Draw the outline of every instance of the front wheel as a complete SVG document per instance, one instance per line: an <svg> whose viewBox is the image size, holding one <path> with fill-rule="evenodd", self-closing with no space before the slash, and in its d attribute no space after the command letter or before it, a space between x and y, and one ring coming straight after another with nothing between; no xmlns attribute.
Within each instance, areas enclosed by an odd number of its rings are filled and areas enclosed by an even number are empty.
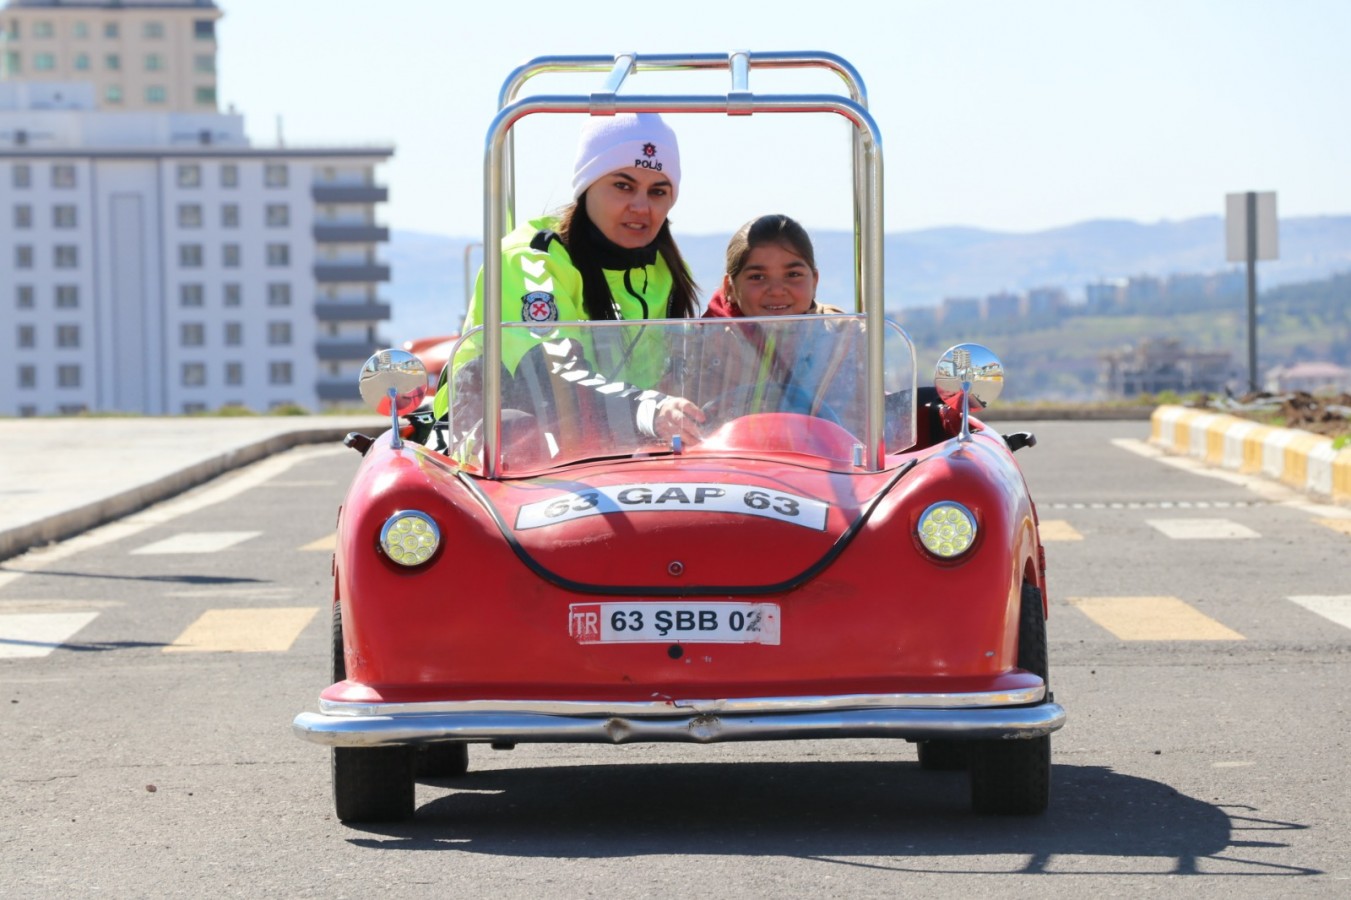
<svg viewBox="0 0 1351 900"><path fill-rule="evenodd" d="M384 822L404 820L412 817L415 806L412 748L396 746L392 747L332 747L332 784L336 815L340 821Z"/></svg>

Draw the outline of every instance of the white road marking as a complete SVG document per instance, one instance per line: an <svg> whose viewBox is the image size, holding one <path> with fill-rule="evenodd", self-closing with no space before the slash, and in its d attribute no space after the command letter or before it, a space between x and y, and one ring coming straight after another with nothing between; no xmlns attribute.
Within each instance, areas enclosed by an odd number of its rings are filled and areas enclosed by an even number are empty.
<svg viewBox="0 0 1351 900"><path fill-rule="evenodd" d="M0 658L32 658L45 657L96 618L100 614L96 612L75 613L40 613L0 614Z"/></svg>
<svg viewBox="0 0 1351 900"><path fill-rule="evenodd" d="M1300 606L1328 620L1351 630L1351 595L1334 595L1328 596L1306 595L1288 597L1288 599Z"/></svg>
<svg viewBox="0 0 1351 900"><path fill-rule="evenodd" d="M219 552L239 544L261 534L261 530L246 532L191 532L178 534L130 551L134 555L189 554L202 554Z"/></svg>
<svg viewBox="0 0 1351 900"><path fill-rule="evenodd" d="M1148 519L1147 523L1168 537L1181 540L1198 539L1245 539L1260 538L1259 534L1243 525L1224 519L1190 518L1188 519Z"/></svg>

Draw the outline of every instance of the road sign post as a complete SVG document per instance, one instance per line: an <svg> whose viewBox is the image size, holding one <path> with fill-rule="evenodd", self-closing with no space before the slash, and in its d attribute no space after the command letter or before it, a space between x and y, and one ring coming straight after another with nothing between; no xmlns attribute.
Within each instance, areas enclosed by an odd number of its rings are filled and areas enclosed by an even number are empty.
<svg viewBox="0 0 1351 900"><path fill-rule="evenodd" d="M1228 194L1226 198L1226 259L1231 262L1246 261L1247 269L1248 346L1249 390L1255 392L1259 389L1257 354L1257 306L1256 263L1258 259L1278 259L1278 232L1275 192L1245 192Z"/></svg>

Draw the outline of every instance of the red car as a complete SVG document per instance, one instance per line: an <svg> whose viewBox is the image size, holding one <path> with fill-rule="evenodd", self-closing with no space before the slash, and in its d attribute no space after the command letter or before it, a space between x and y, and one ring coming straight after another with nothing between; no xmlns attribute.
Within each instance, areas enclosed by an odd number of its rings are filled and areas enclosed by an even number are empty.
<svg viewBox="0 0 1351 900"><path fill-rule="evenodd" d="M860 260L857 314L762 318L497 325L467 333L451 356L452 371L479 361L485 374L423 444L400 437L400 416L417 406L427 389L426 371L411 354L387 350L368 361L361 387L394 426L384 436L350 440L365 455L339 515L333 608L333 683L293 725L299 737L332 747L333 800L340 820L393 820L414 814L416 777L464 773L468 744L680 742L888 737L916 742L922 768L969 768L972 806L978 812L1034 814L1047 807L1051 735L1066 717L1048 690L1045 574L1035 508L1013 454L1031 435L1002 436L970 415L999 393L1004 372L992 353L977 345L956 346L939 360L933 387L918 385L910 340L883 316L880 273L880 147L856 72L830 54L734 54L606 60L615 70L723 65L737 81L753 68L813 64L843 72L854 89L849 97L728 94L728 109L839 113L855 124ZM565 366L546 371L570 383L542 397L512 390L500 375L503 342L531 339L596 365L618 347L661 375L650 387L696 400L710 416L702 442L660 444L626 422L606 390L625 372L589 372L585 384L572 384ZM513 101L512 92L534 71L596 71L599 59L546 57L513 72L490 136L489 183L508 183L510 123L531 112L588 111L593 96ZM716 106L708 96L614 99L620 111L670 112ZM486 322L500 322L501 259L485 260ZM489 209L485 244L495 241L509 215L505 201ZM792 366L769 365L786 353Z"/></svg>

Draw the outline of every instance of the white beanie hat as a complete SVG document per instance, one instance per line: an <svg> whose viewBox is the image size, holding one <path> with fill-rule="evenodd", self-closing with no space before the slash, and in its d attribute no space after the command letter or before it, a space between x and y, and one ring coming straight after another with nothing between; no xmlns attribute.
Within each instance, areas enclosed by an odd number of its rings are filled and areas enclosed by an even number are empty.
<svg viewBox="0 0 1351 900"><path fill-rule="evenodd" d="M678 193L680 174L679 152L675 134L660 116L654 113L622 113L612 116L591 116L580 135L573 179L573 199L578 199L587 188L610 172L629 167L639 167L661 172L670 182L673 203Z"/></svg>

